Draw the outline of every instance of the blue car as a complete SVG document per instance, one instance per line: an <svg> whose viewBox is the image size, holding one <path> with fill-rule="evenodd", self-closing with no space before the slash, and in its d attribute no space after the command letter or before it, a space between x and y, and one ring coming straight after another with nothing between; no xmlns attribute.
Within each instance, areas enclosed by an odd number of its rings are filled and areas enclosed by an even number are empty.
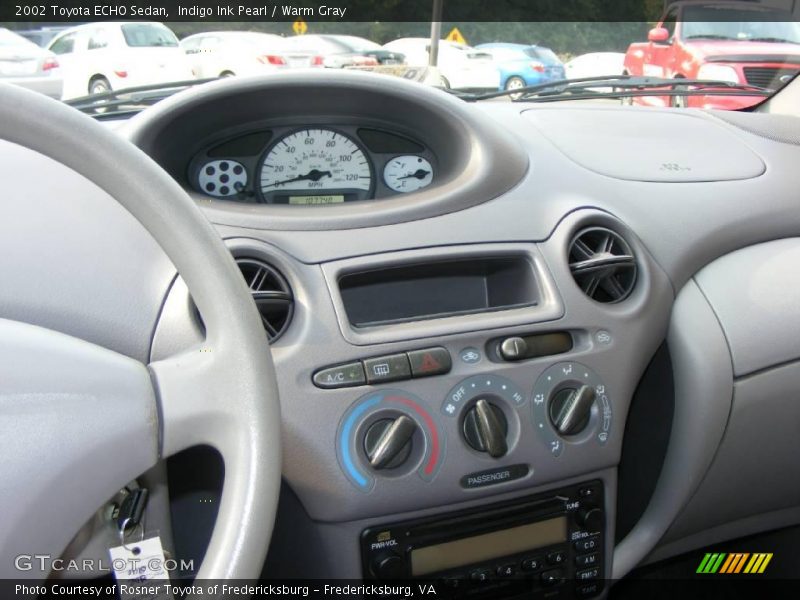
<svg viewBox="0 0 800 600"><path fill-rule="evenodd" d="M506 43L487 43L476 46L480 50L491 54L500 72L500 89L510 90L566 78L563 64L551 49L545 47L533 45Z"/></svg>

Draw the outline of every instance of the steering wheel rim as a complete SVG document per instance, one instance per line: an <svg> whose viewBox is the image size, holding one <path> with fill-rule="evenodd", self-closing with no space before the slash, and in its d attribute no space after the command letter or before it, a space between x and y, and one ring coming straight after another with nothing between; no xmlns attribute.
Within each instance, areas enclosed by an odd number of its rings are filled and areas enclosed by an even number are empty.
<svg viewBox="0 0 800 600"><path fill-rule="evenodd" d="M197 575L198 579L251 579L260 574L275 520L280 481L280 413L275 374L268 342L249 291L221 238L183 189L142 151L76 110L24 89L0 83L0 138L37 152L77 172L110 195L140 222L176 266L203 318L207 336L203 347L145 366L132 359L57 332L0 318L0 338L21 358L14 373L1 371L0 379L0 415L11 413L8 423L21 431L0 441L0 449L14 449L16 459L0 469L0 509L13 505L18 517L26 501L35 508L46 482L34 487L23 481L25 464L38 449L24 446L25 416L42 411L74 411L64 416L67 427L74 413L93 421L82 424L86 438L81 449L72 437L50 442L63 451L62 463L83 453L88 460L112 447L112 433L142 445L119 463L136 472L94 473L93 477L108 479L71 494L95 505L68 508L70 524L42 523L33 535L16 526L0 533L0 577L26 576L13 569L13 556L25 552L38 555L47 550L57 557L87 518L125 482L135 478L156 461L201 443L218 449L225 464L225 478L217 518L206 554ZM108 385L117 377L119 384L90 389L99 383L77 376L84 370L100 369ZM109 432L104 432L96 401L101 398ZM54 377L65 391L58 394L42 382L54 384ZM74 375L57 366L66 361L78 375ZM30 541L39 547L20 547Z"/></svg>

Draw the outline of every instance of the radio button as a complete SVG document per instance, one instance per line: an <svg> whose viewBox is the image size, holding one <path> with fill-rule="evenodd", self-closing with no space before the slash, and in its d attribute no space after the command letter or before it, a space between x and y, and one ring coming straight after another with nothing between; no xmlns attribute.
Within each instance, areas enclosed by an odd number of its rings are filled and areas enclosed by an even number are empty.
<svg viewBox="0 0 800 600"><path fill-rule="evenodd" d="M491 576L491 572L487 569L478 569L470 572L470 579L474 582L481 583L485 582L489 580Z"/></svg>
<svg viewBox="0 0 800 600"><path fill-rule="evenodd" d="M564 578L563 570L559 569L553 569L543 572L540 576L541 581L544 586L553 586L558 584L562 582Z"/></svg>
<svg viewBox="0 0 800 600"><path fill-rule="evenodd" d="M600 549L600 540L598 535L595 535L576 541L574 545L575 549L579 552L588 552Z"/></svg>
<svg viewBox="0 0 800 600"><path fill-rule="evenodd" d="M454 590L459 588L463 585L464 581L463 577L457 576L449 576L442 579L441 583L447 587Z"/></svg>
<svg viewBox="0 0 800 600"><path fill-rule="evenodd" d="M599 561L599 553L595 552L590 554L576 556L575 562L578 567L587 567L597 565Z"/></svg>
<svg viewBox="0 0 800 600"><path fill-rule="evenodd" d="M521 565L521 570L529 572L539 570L542 566L542 561L541 557L537 557L533 558L529 558L522 560Z"/></svg>
<svg viewBox="0 0 800 600"><path fill-rule="evenodd" d="M598 579L600 575L600 571L598 567L596 567L589 569L576 572L576 579L581 580L589 580Z"/></svg>
<svg viewBox="0 0 800 600"><path fill-rule="evenodd" d="M516 564L511 563L497 567L497 573L498 577L508 578L513 577L517 574L517 568Z"/></svg>
<svg viewBox="0 0 800 600"><path fill-rule="evenodd" d="M546 555L547 560L548 564L554 565L558 565L564 563L566 559L566 553L562 550L552 552Z"/></svg>

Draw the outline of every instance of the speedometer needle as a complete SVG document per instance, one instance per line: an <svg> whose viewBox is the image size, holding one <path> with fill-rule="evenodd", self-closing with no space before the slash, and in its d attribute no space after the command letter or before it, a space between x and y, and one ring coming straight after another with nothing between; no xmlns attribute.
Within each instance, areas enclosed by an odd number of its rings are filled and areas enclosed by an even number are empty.
<svg viewBox="0 0 800 600"><path fill-rule="evenodd" d="M320 171L316 169L312 169L308 174L302 175L289 179L282 181L276 182L270 185L276 186L292 182L301 181L305 180L318 181L325 176L332 177L331 171Z"/></svg>

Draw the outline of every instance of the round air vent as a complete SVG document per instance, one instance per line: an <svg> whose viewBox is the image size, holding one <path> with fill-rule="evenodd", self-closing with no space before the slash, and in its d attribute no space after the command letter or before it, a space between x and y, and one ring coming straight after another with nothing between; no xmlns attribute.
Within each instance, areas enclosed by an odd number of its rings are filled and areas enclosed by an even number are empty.
<svg viewBox="0 0 800 600"><path fill-rule="evenodd" d="M273 267L262 261L250 258L236 258L236 262L243 276L251 291L269 340L271 342L277 339L285 332L289 325L293 314L294 302L291 289L282 274Z"/></svg>
<svg viewBox="0 0 800 600"><path fill-rule="evenodd" d="M618 234L608 229L600 227L592 227L580 231L573 239L569 247L569 267L575 281L585 294L596 301L604 303L613 303L622 301L630 294L635 285L637 273L636 259L628 243Z"/></svg>

